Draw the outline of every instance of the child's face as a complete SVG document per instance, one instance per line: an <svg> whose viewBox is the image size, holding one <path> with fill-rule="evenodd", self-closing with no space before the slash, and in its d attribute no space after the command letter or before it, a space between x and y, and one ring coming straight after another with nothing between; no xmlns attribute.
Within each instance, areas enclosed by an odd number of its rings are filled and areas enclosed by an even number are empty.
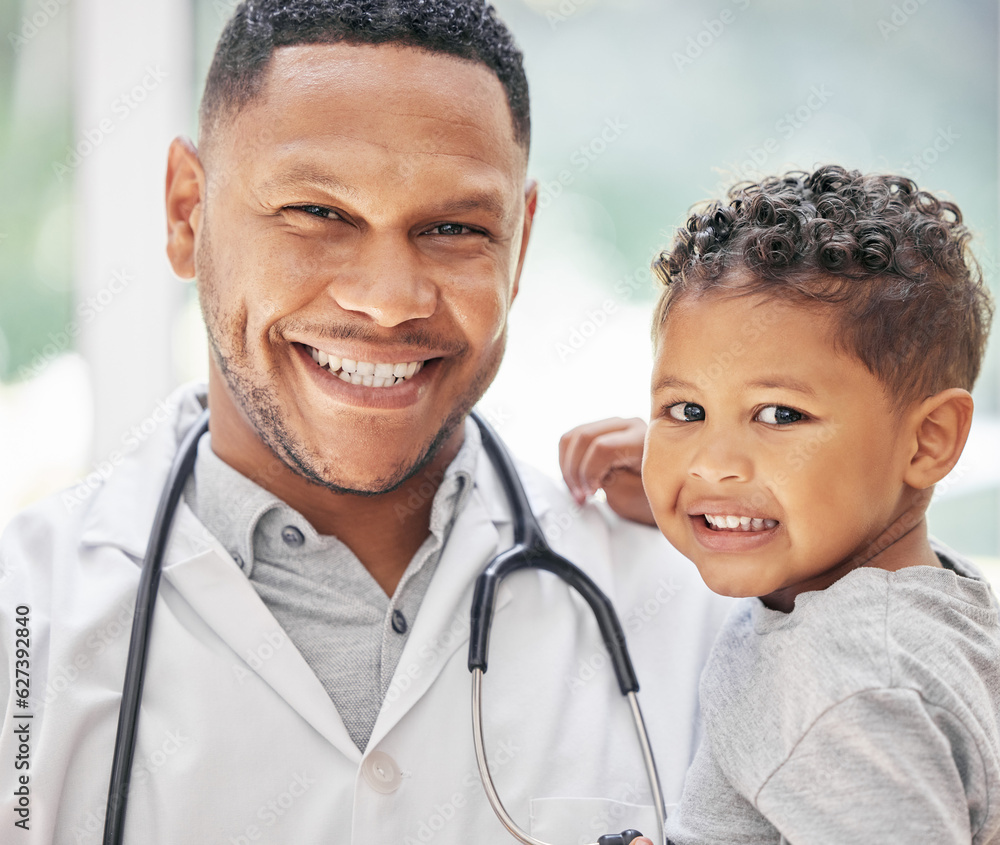
<svg viewBox="0 0 1000 845"><path fill-rule="evenodd" d="M754 296L736 298L711 295L675 303L660 334L652 381L652 408L643 461L643 482L659 527L675 547L694 562L710 589L728 596L761 596L769 606L788 610L799 592L826 587L859 563L855 559L905 508L903 474L912 453L900 419L876 378L859 361L834 347L835 328L827 311Z"/></svg>

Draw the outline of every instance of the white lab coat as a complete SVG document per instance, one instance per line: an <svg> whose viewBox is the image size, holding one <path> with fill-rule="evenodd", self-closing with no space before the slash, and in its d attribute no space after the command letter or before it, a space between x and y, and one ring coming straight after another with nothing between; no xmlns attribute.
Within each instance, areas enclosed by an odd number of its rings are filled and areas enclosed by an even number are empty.
<svg viewBox="0 0 1000 845"><path fill-rule="evenodd" d="M468 615L474 580L488 559L511 544L511 527L505 497L485 454L480 455L473 492L456 523L410 634L365 754L356 749L324 689L231 558L181 501L168 547L155 612L125 833L129 845L216 843L220 845L340 843L506 843L512 841L492 813L479 783L471 734L470 675L467 669ZM55 496L15 518L0 543L0 701L5 709L0 735L0 842L99 844L136 589L153 515L179 439L201 409L189 387L174 396L175 411L126 457L84 503L70 507L67 496ZM486 744L501 799L521 826L555 843L593 842L603 833L635 826L656 837L650 796L627 703L620 695L591 615L583 602L548 572L525 571L508 578L499 597L484 688ZM640 693L668 802L676 801L695 743L698 674L728 603L709 594L692 565L678 556L655 531L620 520L603 507L578 508L567 494L539 474L523 471L529 498L554 548L582 567L612 597L626 631L642 689ZM17 607L28 607L30 706L19 707L14 679ZM28 775L29 832L13 826L20 800L21 775ZM31 767L15 769L19 753Z"/></svg>

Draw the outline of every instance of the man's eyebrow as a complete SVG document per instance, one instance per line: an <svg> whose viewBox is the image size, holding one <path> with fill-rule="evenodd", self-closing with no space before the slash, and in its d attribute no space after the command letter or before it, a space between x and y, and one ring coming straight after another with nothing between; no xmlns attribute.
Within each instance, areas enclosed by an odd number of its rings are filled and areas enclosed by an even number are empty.
<svg viewBox="0 0 1000 845"><path fill-rule="evenodd" d="M357 189L332 174L310 166L298 166L275 175L260 185L260 191L271 191L310 186L333 193L343 194L350 197L357 195ZM441 202L439 206L442 214L457 214L473 211L483 211L499 219L503 219L509 216L510 211L501 192L493 190L477 190Z"/></svg>
<svg viewBox="0 0 1000 845"><path fill-rule="evenodd" d="M260 189L264 191L280 190L290 188L312 186L331 192L338 193L352 194L356 193L355 189L330 173L308 166L299 166L277 174L260 185Z"/></svg>
<svg viewBox="0 0 1000 845"><path fill-rule="evenodd" d="M801 393L814 397L818 394L808 383L792 378L783 376L779 377L775 376L770 376L759 379L749 384L748 387L762 389L785 389Z"/></svg>
<svg viewBox="0 0 1000 845"><path fill-rule="evenodd" d="M476 191L451 199L445 200L440 203L441 210L444 214L483 211L499 219L504 219L509 215L510 211L501 193L494 191L485 190Z"/></svg>

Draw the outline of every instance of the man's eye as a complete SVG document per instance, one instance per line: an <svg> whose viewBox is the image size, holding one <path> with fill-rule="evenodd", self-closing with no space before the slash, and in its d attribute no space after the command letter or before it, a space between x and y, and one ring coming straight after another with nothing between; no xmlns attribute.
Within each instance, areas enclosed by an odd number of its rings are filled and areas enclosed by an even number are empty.
<svg viewBox="0 0 1000 845"><path fill-rule="evenodd" d="M705 411L703 407L694 403L677 403L668 407L668 412L671 417L678 421L700 421L705 419Z"/></svg>
<svg viewBox="0 0 1000 845"><path fill-rule="evenodd" d="M760 410L755 418L757 421L773 425L784 425L796 422L805 418L805 415L800 412L785 406L771 405L765 407Z"/></svg>
<svg viewBox="0 0 1000 845"><path fill-rule="evenodd" d="M300 211L312 216L319 217L325 219L339 219L339 215L332 209L316 205L303 205L301 206L292 206L290 210Z"/></svg>
<svg viewBox="0 0 1000 845"><path fill-rule="evenodd" d="M428 234L433 234L449 236L471 234L478 234L479 232L465 225L452 223L443 223L429 230Z"/></svg>

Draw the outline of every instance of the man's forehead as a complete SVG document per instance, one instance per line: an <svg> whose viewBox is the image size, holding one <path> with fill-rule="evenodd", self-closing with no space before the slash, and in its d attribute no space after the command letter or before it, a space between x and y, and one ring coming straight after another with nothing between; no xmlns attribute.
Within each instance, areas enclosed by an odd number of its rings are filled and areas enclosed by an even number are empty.
<svg viewBox="0 0 1000 845"><path fill-rule="evenodd" d="M482 63L439 52L397 44L340 44L298 44L276 48L266 69L261 92L254 104L271 113L287 115L293 110L307 116L319 108L345 116L366 116L370 122L407 119L427 121L428 142L445 133L444 125L463 124L484 136L487 143L517 150L525 160L525 152L515 139L513 121L505 90L493 71Z"/></svg>

